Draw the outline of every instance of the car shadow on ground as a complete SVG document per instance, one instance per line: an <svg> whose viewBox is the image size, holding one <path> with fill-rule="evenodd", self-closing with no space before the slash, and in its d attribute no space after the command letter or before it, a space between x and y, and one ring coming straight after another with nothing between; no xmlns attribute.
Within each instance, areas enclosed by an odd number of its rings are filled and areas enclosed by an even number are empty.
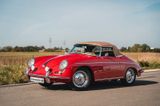
<svg viewBox="0 0 160 106"><path fill-rule="evenodd" d="M115 89L119 88L123 88L126 87L124 88L129 87L143 86L155 84L159 83L155 81L141 80L137 80L133 85L127 86L123 85L120 81L114 81L106 82L102 82L96 83L93 85L92 86L89 90L93 90L108 89L112 89L117 88Z"/></svg>
<svg viewBox="0 0 160 106"><path fill-rule="evenodd" d="M91 85L87 90L87 91L94 90L99 90L108 89L112 89L126 87L132 87L139 86L143 86L155 84L159 83L155 81L143 80L137 80L134 84L130 86L126 86L122 85L120 81L109 81L101 82L97 82ZM57 84L53 85L46 89L53 90L72 90L71 86L68 84Z"/></svg>

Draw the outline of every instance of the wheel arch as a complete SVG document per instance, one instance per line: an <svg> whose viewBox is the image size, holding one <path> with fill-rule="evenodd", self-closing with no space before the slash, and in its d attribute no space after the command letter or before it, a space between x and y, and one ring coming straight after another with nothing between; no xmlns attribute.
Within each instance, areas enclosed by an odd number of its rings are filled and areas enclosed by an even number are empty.
<svg viewBox="0 0 160 106"><path fill-rule="evenodd" d="M128 67L125 72L126 73L128 69L133 69L136 75L138 75L137 69L134 67Z"/></svg>
<svg viewBox="0 0 160 106"><path fill-rule="evenodd" d="M95 81L94 76L94 74L91 68L92 67L86 66L79 66L76 70L75 72L79 70L86 70L90 72L92 79L92 81Z"/></svg>

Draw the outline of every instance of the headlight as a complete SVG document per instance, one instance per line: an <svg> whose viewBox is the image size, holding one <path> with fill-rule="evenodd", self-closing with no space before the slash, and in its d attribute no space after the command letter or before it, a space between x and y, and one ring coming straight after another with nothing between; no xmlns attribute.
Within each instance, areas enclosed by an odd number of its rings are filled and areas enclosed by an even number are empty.
<svg viewBox="0 0 160 106"><path fill-rule="evenodd" d="M28 62L28 66L31 67L34 65L35 61L34 59L30 59Z"/></svg>
<svg viewBox="0 0 160 106"><path fill-rule="evenodd" d="M63 60L60 64L59 68L61 71L65 69L68 65L68 61L67 60Z"/></svg>

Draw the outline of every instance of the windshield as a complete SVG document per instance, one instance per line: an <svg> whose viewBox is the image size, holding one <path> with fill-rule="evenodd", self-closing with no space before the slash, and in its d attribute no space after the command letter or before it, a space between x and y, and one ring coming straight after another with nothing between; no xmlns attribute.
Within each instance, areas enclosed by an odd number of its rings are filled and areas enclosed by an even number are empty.
<svg viewBox="0 0 160 106"><path fill-rule="evenodd" d="M85 54L89 55L98 56L100 55L100 47L95 46L91 45L87 45L77 44L78 45L74 45L74 46L70 52L71 53Z"/></svg>

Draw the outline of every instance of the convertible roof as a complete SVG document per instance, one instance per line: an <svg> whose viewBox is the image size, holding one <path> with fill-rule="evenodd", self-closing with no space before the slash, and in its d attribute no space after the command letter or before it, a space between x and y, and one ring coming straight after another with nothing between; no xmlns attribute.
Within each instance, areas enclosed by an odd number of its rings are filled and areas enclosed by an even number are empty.
<svg viewBox="0 0 160 106"><path fill-rule="evenodd" d="M92 41L90 42L81 42L77 44L84 44L97 46L110 47L116 46L112 44L107 42L100 42L96 41Z"/></svg>
<svg viewBox="0 0 160 106"><path fill-rule="evenodd" d="M120 55L120 53L117 47L114 45L108 42L103 42L95 41L92 41L88 42L81 42L76 44L78 44L91 45L105 47L113 47L114 51L116 55Z"/></svg>

